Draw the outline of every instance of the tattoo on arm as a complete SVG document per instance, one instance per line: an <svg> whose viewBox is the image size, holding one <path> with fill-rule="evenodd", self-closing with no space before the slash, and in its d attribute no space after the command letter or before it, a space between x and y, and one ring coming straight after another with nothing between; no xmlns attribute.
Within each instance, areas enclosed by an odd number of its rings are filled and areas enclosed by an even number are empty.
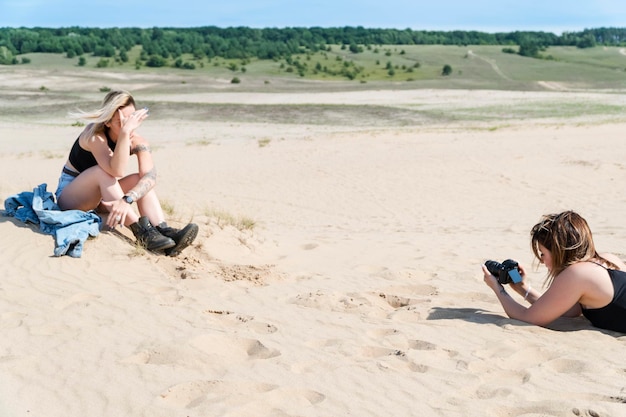
<svg viewBox="0 0 626 417"><path fill-rule="evenodd" d="M136 146L131 150L131 155L134 154L136 154L140 152L147 152L151 153L151 148L148 146L144 144L140 144Z"/></svg>
<svg viewBox="0 0 626 417"><path fill-rule="evenodd" d="M156 168L153 168L140 178L136 185L128 192L135 197L135 201L140 199L146 195L156 184Z"/></svg>

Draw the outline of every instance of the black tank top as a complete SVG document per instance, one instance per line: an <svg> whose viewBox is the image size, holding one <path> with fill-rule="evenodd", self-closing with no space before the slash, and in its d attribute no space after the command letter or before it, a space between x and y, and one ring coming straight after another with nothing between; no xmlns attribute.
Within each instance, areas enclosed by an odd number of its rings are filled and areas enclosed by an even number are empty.
<svg viewBox="0 0 626 417"><path fill-rule="evenodd" d="M621 270L607 269L614 288L614 296L611 302L605 307L594 309L582 309L583 314L594 326L605 329L619 332L626 333L626 272Z"/></svg>
<svg viewBox="0 0 626 417"><path fill-rule="evenodd" d="M79 136L74 143L71 149L69 157L69 161L76 170L80 173L93 166L97 165L97 162L95 158L92 153L82 148L79 143ZM113 151L115 150L116 143L111 140L105 130L105 134L109 148Z"/></svg>

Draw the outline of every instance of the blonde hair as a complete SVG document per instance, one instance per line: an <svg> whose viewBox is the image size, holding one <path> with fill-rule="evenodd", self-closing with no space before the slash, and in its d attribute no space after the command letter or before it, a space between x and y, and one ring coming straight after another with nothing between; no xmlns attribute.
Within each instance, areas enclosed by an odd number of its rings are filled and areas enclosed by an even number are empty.
<svg viewBox="0 0 626 417"><path fill-rule="evenodd" d="M612 267L616 267L613 263L603 258L597 253L589 226L585 219L573 211L566 211L561 213L544 215L540 221L531 230L531 248L536 258L541 261L539 244L549 250L552 256L552 267L548 274L546 281L544 285L549 286L555 277L568 267L576 263L595 259L603 262Z"/></svg>
<svg viewBox="0 0 626 417"><path fill-rule="evenodd" d="M69 117L75 118L90 122L86 130L87 136L92 136L105 130L105 124L111 121L113 117L119 109L132 105L136 107L135 100L129 92L121 90L108 92L105 97L100 108L92 111L83 111L79 110L69 113Z"/></svg>

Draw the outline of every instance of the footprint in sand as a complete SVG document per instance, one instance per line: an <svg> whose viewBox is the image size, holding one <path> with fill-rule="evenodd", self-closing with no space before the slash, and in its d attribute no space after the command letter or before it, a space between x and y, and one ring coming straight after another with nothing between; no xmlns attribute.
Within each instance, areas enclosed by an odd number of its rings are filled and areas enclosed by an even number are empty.
<svg viewBox="0 0 626 417"><path fill-rule="evenodd" d="M0 329L6 329L15 328L21 326L23 321L23 318L27 316L26 314L15 312L5 312L0 315Z"/></svg>
<svg viewBox="0 0 626 417"><path fill-rule="evenodd" d="M248 360L267 359L279 356L280 352L275 349L269 349L256 339L249 339L229 337L222 335L207 335L199 336L190 340L186 343L173 341L172 343L144 347L120 362L124 363L144 365L159 365L179 367L187 369L210 371L215 374L225 371L225 364L241 362Z"/></svg>
<svg viewBox="0 0 626 417"><path fill-rule="evenodd" d="M376 339L400 334L399 330L391 328L383 328L379 329L375 329L369 330L367 331L367 335L371 337Z"/></svg>
<svg viewBox="0 0 626 417"><path fill-rule="evenodd" d="M129 364L178 366L187 369L203 369L211 367L211 361L192 347L184 344L163 344L144 348L124 359L120 362Z"/></svg>
<svg viewBox="0 0 626 417"><path fill-rule="evenodd" d="M93 294L83 293L79 293L67 298L55 303L54 307L58 310L64 310L68 308L73 307L83 306L83 307L87 306L94 300L95 300L101 297Z"/></svg>
<svg viewBox="0 0 626 417"><path fill-rule="evenodd" d="M289 387L282 387L271 391L264 395L266 401L274 405L276 409L283 408L283 404L288 400L290 406L300 410L304 407L317 404L325 400L326 396L316 391L303 389L297 389Z"/></svg>
<svg viewBox="0 0 626 417"><path fill-rule="evenodd" d="M219 265L219 271L218 273L225 282L244 281L260 286L265 285L272 280L280 279L282 278L281 274L273 270L273 265L267 265L257 266L253 265L223 265Z"/></svg>
<svg viewBox="0 0 626 417"><path fill-rule="evenodd" d="M491 399L499 397L508 397L512 392L512 388L503 388L496 384L492 385L488 385L480 387L476 392L476 396L478 399L485 400Z"/></svg>
<svg viewBox="0 0 626 417"><path fill-rule="evenodd" d="M255 339L235 338L222 335L203 335L190 340L189 344L200 351L210 355L226 357L232 360L239 361L250 359L268 359L281 355L278 350L268 348L259 341Z"/></svg>
<svg viewBox="0 0 626 417"><path fill-rule="evenodd" d="M395 295L391 294L379 293L378 296L382 299L386 301L391 307L395 308L399 308L406 307L416 302L409 298Z"/></svg>
<svg viewBox="0 0 626 417"><path fill-rule="evenodd" d="M390 306L395 309L399 309L416 305L422 305L428 302L430 302L432 297L438 294L437 288L431 285L425 284L420 285L404 286L392 286L381 290L378 294L379 297L387 301Z"/></svg>
<svg viewBox="0 0 626 417"><path fill-rule="evenodd" d="M204 312L211 315L214 317L218 317L223 320L229 322L234 326L242 326L260 334L268 334L275 333L279 329L275 326L268 323L256 320L253 316L234 314L234 312L221 310L207 310Z"/></svg>
<svg viewBox="0 0 626 417"><path fill-rule="evenodd" d="M182 300L183 298L175 288L171 287L158 287L151 291L154 295L155 300L162 306L170 306L176 304Z"/></svg>
<svg viewBox="0 0 626 417"><path fill-rule="evenodd" d="M367 346L361 349L361 353L364 357L376 359L378 367L382 369L405 370L407 369L413 372L426 373L429 368L425 365L416 363L407 357L407 353L403 350L379 347Z"/></svg>
<svg viewBox="0 0 626 417"><path fill-rule="evenodd" d="M171 387L164 392L160 394L160 400L166 404L173 407L188 408L193 408L205 403L212 403L233 404L240 405L250 401L255 394L267 392L276 388L274 385L259 383L239 382L237 383L214 380L210 381L203 381L201 380L182 383Z"/></svg>
<svg viewBox="0 0 626 417"><path fill-rule="evenodd" d="M426 341L418 340L408 340L408 347L409 349L418 350L423 350L428 351L437 349L437 346L434 344Z"/></svg>
<svg viewBox="0 0 626 417"><path fill-rule="evenodd" d="M327 294L319 291L314 293L312 292L298 295L290 302L303 307L314 308L324 311L355 313L366 312L371 312L372 302L366 296L358 294L349 294L335 293Z"/></svg>
<svg viewBox="0 0 626 417"><path fill-rule="evenodd" d="M406 291L408 295L400 295L396 292L387 291L362 293L325 293L320 291L300 294L292 299L291 303L305 307L327 311L363 314L369 317L390 318L411 321L419 320L422 313L417 309L424 310L428 309L426 305L430 298L424 299L419 296L436 294L436 289L430 285L412 287Z"/></svg>
<svg viewBox="0 0 626 417"><path fill-rule="evenodd" d="M547 362L546 365L551 368L558 373L566 373L579 374L589 370L588 365L584 362L579 360L565 359L559 358Z"/></svg>
<svg viewBox="0 0 626 417"><path fill-rule="evenodd" d="M500 369L495 369L491 368L489 373L481 378L480 384L476 390L476 396L480 399L490 399L498 397L507 397L517 391L521 385L525 384L531 377L529 373L523 370L511 371Z"/></svg>
<svg viewBox="0 0 626 417"><path fill-rule="evenodd" d="M402 296L406 298L417 299L423 299L423 297L430 297L434 296L438 294L438 290L435 286L427 284L423 284L419 285L393 286L388 287L381 291L381 293L390 294L402 294Z"/></svg>
<svg viewBox="0 0 626 417"><path fill-rule="evenodd" d="M380 359L383 358L393 358L397 359L401 362L393 367L397 369L399 367L408 367L409 370L422 373L428 370L428 366L417 363L409 357L414 355L409 355L410 351L434 351L438 349L436 345L427 341L411 339L406 341L406 339L391 344L393 348L368 346L361 349L361 354L365 357ZM395 338L402 334L393 329L388 335ZM390 367L388 361L384 365L379 362L379 366L386 368ZM379 330L378 334L382 334Z"/></svg>
<svg viewBox="0 0 626 417"><path fill-rule="evenodd" d="M386 356L392 356L390 355L399 356L404 356L406 355L403 351L389 348L377 347L368 346L361 349L361 354L366 357L376 358Z"/></svg>
<svg viewBox="0 0 626 417"><path fill-rule="evenodd" d="M379 298L388 304L393 310L388 314L387 318L400 321L408 321L412 322L421 320L423 315L425 315L430 304L431 299L431 295L438 293L435 287L428 285L406 288L399 288L395 287L383 292L377 294Z"/></svg>
<svg viewBox="0 0 626 417"><path fill-rule="evenodd" d="M304 407L314 405L324 400L325 396L319 392L308 390L279 387L271 384L239 381L234 382L214 380L204 381L200 380L182 383L171 387L161 394L159 400L170 407L187 408L207 407L213 405L239 408L251 404L257 403L270 404L278 409L291 408L300 409Z"/></svg>
<svg viewBox="0 0 626 417"><path fill-rule="evenodd" d="M383 346L365 346L359 352L366 358L378 359L378 366L384 369L391 368L400 370L409 368L408 369L414 372L426 372L430 369L428 365L416 362L416 358L421 362L434 363L444 351L448 357L454 357L458 352L441 349L438 345L425 340L408 338L399 330L392 328L371 329L367 334Z"/></svg>

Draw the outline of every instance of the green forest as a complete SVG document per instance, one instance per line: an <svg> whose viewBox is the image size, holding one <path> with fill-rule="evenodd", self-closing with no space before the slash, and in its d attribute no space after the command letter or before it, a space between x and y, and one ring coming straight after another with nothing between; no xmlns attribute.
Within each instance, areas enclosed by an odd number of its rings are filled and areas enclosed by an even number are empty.
<svg viewBox="0 0 626 417"><path fill-rule="evenodd" d="M534 58L555 59L550 55L541 55L550 47L592 48L596 46L626 46L626 28L606 28L588 29L578 32L566 32L560 35L548 32L522 31L503 33L489 33L474 31L431 31L366 28L362 27L312 28L263 28L236 27L222 28L212 26L192 28L85 28L81 27L51 28L0 28L0 65L29 64L36 54L58 54L75 61L77 66L93 65L99 67L126 66L137 69L144 67L165 67L191 70L209 65L221 65L232 71L243 72L251 61L280 63L279 70L305 76L322 75L352 79L363 76L365 69L353 60L344 59L348 56L358 57L365 52L379 54L375 64L387 78L400 71L408 73L408 79L416 78L415 73L422 63L415 60L398 65L387 59L391 54L390 46L401 48L397 55L403 55L404 49L415 45L490 46L501 47L501 52ZM338 62L333 64L320 62L308 65L306 61L314 55L330 61L327 52L343 54L335 57ZM445 76L453 72L451 65L443 65L436 71Z"/></svg>
<svg viewBox="0 0 626 417"><path fill-rule="evenodd" d="M250 58L269 59L284 58L290 55L307 51L314 52L325 49L329 45L345 45L357 54L362 47L376 45L534 45L540 48L552 46L575 46L583 48L599 45L612 46L626 45L626 28L609 28L589 29L579 32L566 32L561 35L545 32L530 32L488 33L473 31L428 31L385 29L369 29L361 27L326 28L317 27L307 28L276 28L256 29L245 27L222 28L214 27L184 28L112 28L108 29L69 27L56 29L44 28L0 28L0 46L13 56L35 52L64 53L71 57L86 54L105 57L122 56L135 46L141 46L146 56L157 56L165 59L176 58L187 53L197 57Z"/></svg>

